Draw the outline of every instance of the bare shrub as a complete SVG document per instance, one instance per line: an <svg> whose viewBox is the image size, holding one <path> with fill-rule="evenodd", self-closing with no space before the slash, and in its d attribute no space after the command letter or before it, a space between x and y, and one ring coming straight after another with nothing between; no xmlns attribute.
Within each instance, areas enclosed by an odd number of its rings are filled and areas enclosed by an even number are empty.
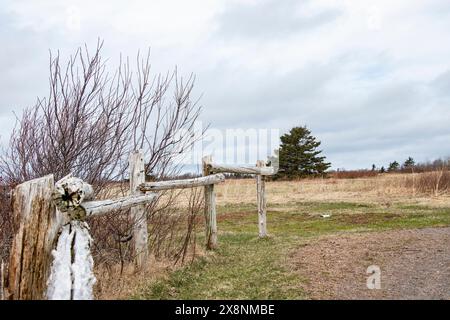
<svg viewBox="0 0 450 320"><path fill-rule="evenodd" d="M177 75L176 69L171 73L150 78L150 60L148 54L145 58L137 57L137 71L134 76L127 57L110 76L100 55L103 43L99 43L93 55L86 49L79 49L66 65L61 64L59 55L50 58L50 89L48 98L38 99L36 105L25 109L10 138L9 146L3 150L0 159L0 169L5 183L15 184L51 173L58 179L71 172L100 189L107 183L124 178L128 165L127 158L132 150L143 149L146 156L146 173L157 178L172 173L176 167L171 162L175 156L185 151L193 142L193 136L188 134L179 135L180 131L192 132L194 123L200 112L200 108L190 99L195 79L191 76L185 81Z"/></svg>
<svg viewBox="0 0 450 320"><path fill-rule="evenodd" d="M9 251L12 244L12 238L14 230L13 225L11 206L10 195L10 190L7 185L4 184L3 181L0 181L0 244L0 261L6 261L9 255Z"/></svg>
<svg viewBox="0 0 450 320"><path fill-rule="evenodd" d="M196 241L195 232L200 218L202 222L203 215L204 199L203 188L192 188L187 191L177 193L176 197L184 197L186 201L179 201L176 205L166 206L160 209L154 211L150 218L150 225L151 225L149 242L153 252L156 257L164 256L165 258L174 259L175 263L184 263L186 256L195 257Z"/></svg>
<svg viewBox="0 0 450 320"><path fill-rule="evenodd" d="M196 235L199 225L203 227L203 209L204 203L203 188L194 188L181 191L168 191L162 196L170 198L160 202L157 208L151 208L149 218L149 247L152 253L146 269L136 274L130 266L133 259L132 243L129 236L131 228L126 219L122 220L125 224L119 225L120 230L113 231L121 234L122 238L114 240L108 237L101 241L95 241L94 255L99 264L97 268L97 280L96 291L97 297L110 299L127 297L144 282L146 283L156 275L162 275L167 271L185 263L190 262L199 254ZM97 227L106 227L102 220L114 219L111 213L96 220ZM121 260L118 265L118 256ZM101 232L104 236L107 232Z"/></svg>
<svg viewBox="0 0 450 320"><path fill-rule="evenodd" d="M361 178L376 177L379 173L375 171L363 170L351 170L347 171L345 170L343 171L337 171L329 173L328 174L327 176L332 178L341 179L350 179Z"/></svg>
<svg viewBox="0 0 450 320"><path fill-rule="evenodd" d="M165 74L152 75L149 54L136 57L136 69L132 71L129 58L122 59L115 69L108 68L101 56L103 43L99 41L94 51L90 52L87 47L81 48L64 64L58 54L50 57L49 93L47 97L37 100L36 104L25 109L10 137L9 144L0 154L0 175L3 179L2 184L8 191L21 182L53 173L57 180L70 173L94 185L97 198L125 195L130 190L127 182L128 156L132 150L143 149L145 156L145 174L153 179L162 179L178 173L181 167L176 162L176 157L188 150L198 137L192 132L201 109L191 97L194 84L193 74L186 79L179 76L176 69ZM114 213L105 216L91 219L90 224L94 239L96 263L108 265L119 262L123 264L130 260L129 236L134 224L128 212ZM0 199L1 255L7 256L12 232L7 192L3 192ZM172 239L171 231L165 228L166 221L159 222L156 217L160 215L155 208L172 208L173 198L160 197L159 201L146 209L151 222L150 227L166 239ZM179 232L183 235L177 238L182 246L191 231L189 225ZM177 219L184 222L185 216L173 216L170 223L174 224ZM180 258L177 254L170 254L177 262ZM173 253L173 246L166 246L166 250Z"/></svg>
<svg viewBox="0 0 450 320"><path fill-rule="evenodd" d="M438 196L442 194L448 193L450 190L450 171L444 168L440 170L429 172L425 172L417 174L413 174L409 175L405 181L405 186L412 189L416 192L420 194L429 194L434 196Z"/></svg>

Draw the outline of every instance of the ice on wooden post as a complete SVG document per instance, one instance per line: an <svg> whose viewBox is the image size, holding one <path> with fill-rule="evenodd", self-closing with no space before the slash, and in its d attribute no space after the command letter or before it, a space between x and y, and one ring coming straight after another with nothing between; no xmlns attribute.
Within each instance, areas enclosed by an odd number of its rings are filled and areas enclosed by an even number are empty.
<svg viewBox="0 0 450 320"><path fill-rule="evenodd" d="M81 179L74 177L70 174L57 182L53 194L53 200L57 207L57 212L66 214L72 220L63 226L57 244L56 249L52 251L53 261L50 276L47 282L47 299L52 300L93 300L93 286L96 280L93 271L93 259L90 250L92 240L87 223L82 220L93 213L85 209L85 206L96 202L83 202L93 197L93 187Z"/></svg>
<svg viewBox="0 0 450 320"><path fill-rule="evenodd" d="M204 195L205 199L205 210L206 232L206 249L215 249L217 246L217 229L216 212L215 201L214 184L210 184L205 186L205 191ZM212 162L212 156L206 156L202 158L203 170L203 176L207 176L211 174L209 169Z"/></svg>
<svg viewBox="0 0 450 320"><path fill-rule="evenodd" d="M145 204L139 204L131 208L131 215L134 221L133 235L135 252L135 264L138 269L142 269L144 266L148 258L148 228L145 208ZM145 175L144 156L142 150L132 152L129 159L130 173L130 194L136 196L143 195L143 192L138 189L145 181Z"/></svg>
<svg viewBox="0 0 450 320"><path fill-rule="evenodd" d="M265 176L261 175L256 175L257 191L257 205L258 215L259 237L263 238L267 236L266 221L266 205L265 182ZM265 167L265 162L258 159L257 163L257 167L261 168Z"/></svg>
<svg viewBox="0 0 450 320"><path fill-rule="evenodd" d="M62 228L57 244L56 249L52 251L53 261L50 276L47 283L47 299L52 300L70 300L71 298L72 283L71 268L71 261L72 257L71 248L74 235L74 231L71 232L70 225L67 225Z"/></svg>
<svg viewBox="0 0 450 320"><path fill-rule="evenodd" d="M74 221L71 226L76 230L75 239L73 246L74 258L71 268L73 281L73 289L72 300L91 300L94 298L93 293L93 287L96 281L96 279L93 271L94 263L90 250L92 239L89 233L89 227L85 222L79 221Z"/></svg>
<svg viewBox="0 0 450 320"><path fill-rule="evenodd" d="M89 233L89 227L85 222L75 220L67 224L63 227L55 249L52 251L53 259L50 276L47 283L47 299L52 300L93 300L93 287L96 281L93 269L94 265L92 256L90 250L92 239Z"/></svg>

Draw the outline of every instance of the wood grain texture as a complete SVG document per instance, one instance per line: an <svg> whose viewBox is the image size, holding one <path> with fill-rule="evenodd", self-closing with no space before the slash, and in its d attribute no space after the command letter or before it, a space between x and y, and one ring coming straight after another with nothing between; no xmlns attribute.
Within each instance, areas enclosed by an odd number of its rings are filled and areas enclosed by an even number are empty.
<svg viewBox="0 0 450 320"><path fill-rule="evenodd" d="M140 186L139 189L144 192L149 191L156 191L174 189L180 189L196 187L200 186L204 186L219 183L225 181L225 176L222 174L215 174L207 176L198 178L177 180L166 181L156 182L147 182Z"/></svg>
<svg viewBox="0 0 450 320"><path fill-rule="evenodd" d="M51 252L56 242L58 232L63 224L67 222L65 216L57 211L52 200L52 193L54 189L54 180L53 175L44 177L26 182L16 187L13 193L13 217L16 231L11 250L8 276L7 299L24 299L29 300L45 298L46 283L49 275L51 260Z"/></svg>
<svg viewBox="0 0 450 320"><path fill-rule="evenodd" d="M230 165L210 163L208 165L210 174L211 173L227 173L248 174L267 175L271 175L275 174L275 171L273 167L269 167L243 166Z"/></svg>
<svg viewBox="0 0 450 320"><path fill-rule="evenodd" d="M261 175L256 175L257 193L257 205L258 215L259 237L263 238L267 236L267 229L266 204L265 181L265 177ZM257 160L257 166L261 168L265 166L265 161Z"/></svg>
<svg viewBox="0 0 450 320"><path fill-rule="evenodd" d="M213 251L217 246L217 231L216 210L214 184L204 186L205 207L204 212L205 216L206 228L206 248ZM210 167L211 169L212 157L210 156L206 156L202 158L203 170L203 174L205 178L211 174Z"/></svg>
<svg viewBox="0 0 450 320"><path fill-rule="evenodd" d="M89 217L95 215L100 215L116 211L129 209L140 205L144 206L150 203L156 199L157 195L156 193L146 193L148 194L132 195L128 196L110 200L105 200L91 201L85 202L81 204L78 210L82 210L83 214L78 215L85 215L85 217Z"/></svg>
<svg viewBox="0 0 450 320"><path fill-rule="evenodd" d="M135 261L135 265L139 270L143 267L148 259L148 229L147 218L145 208L145 203L140 204L134 204L131 210L131 216L134 222L133 233ZM132 152L129 159L130 173L130 195L135 196L144 195L144 193L139 190L139 186L145 183L145 171L143 150Z"/></svg>
<svg viewBox="0 0 450 320"><path fill-rule="evenodd" d="M5 265L3 260L1 260L0 267L0 300L4 300L5 298L4 290L5 278Z"/></svg>

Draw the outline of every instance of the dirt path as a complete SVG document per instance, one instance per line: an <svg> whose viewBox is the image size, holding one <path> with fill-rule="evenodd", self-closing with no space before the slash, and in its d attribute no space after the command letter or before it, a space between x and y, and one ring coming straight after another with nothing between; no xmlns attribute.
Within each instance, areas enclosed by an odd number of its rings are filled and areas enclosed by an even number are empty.
<svg viewBox="0 0 450 320"><path fill-rule="evenodd" d="M303 277L306 283L304 289L312 299L450 299L450 228L425 228L427 229L404 230L332 236L325 237L318 241L313 241L299 248L291 253L289 259L291 267ZM367 279L370 275L366 273L367 268L372 265L379 266L381 271L381 289L369 290L366 285Z"/></svg>

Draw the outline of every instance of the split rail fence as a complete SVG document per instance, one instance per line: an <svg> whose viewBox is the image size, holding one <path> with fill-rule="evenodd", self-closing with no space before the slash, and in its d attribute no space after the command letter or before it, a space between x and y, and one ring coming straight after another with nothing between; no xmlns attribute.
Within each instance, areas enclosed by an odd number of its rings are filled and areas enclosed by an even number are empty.
<svg viewBox="0 0 450 320"><path fill-rule="evenodd" d="M52 251L55 247L62 227L73 221L83 221L89 217L101 215L112 211L129 209L133 219L137 222L133 229L134 252L136 268L141 269L145 264L149 255L148 244L148 228L145 205L157 199L158 191L198 187L204 187L206 236L206 248L211 250L217 247L217 232L216 203L214 185L225 180L224 173L252 174L256 175L259 237L267 237L265 176L275 174L274 167L266 167L264 161L258 161L256 166L232 166L213 163L211 156L206 156L202 159L203 169L203 176L198 178L155 182L145 182L144 157L142 151L136 151L129 156L130 180L130 195L120 198L104 200L93 200L93 189L88 183L70 175L55 183L54 176L50 175L20 184L13 191L12 204L14 221L16 228L10 255L7 272L1 262L0 279L0 299L45 299L52 261Z"/></svg>

